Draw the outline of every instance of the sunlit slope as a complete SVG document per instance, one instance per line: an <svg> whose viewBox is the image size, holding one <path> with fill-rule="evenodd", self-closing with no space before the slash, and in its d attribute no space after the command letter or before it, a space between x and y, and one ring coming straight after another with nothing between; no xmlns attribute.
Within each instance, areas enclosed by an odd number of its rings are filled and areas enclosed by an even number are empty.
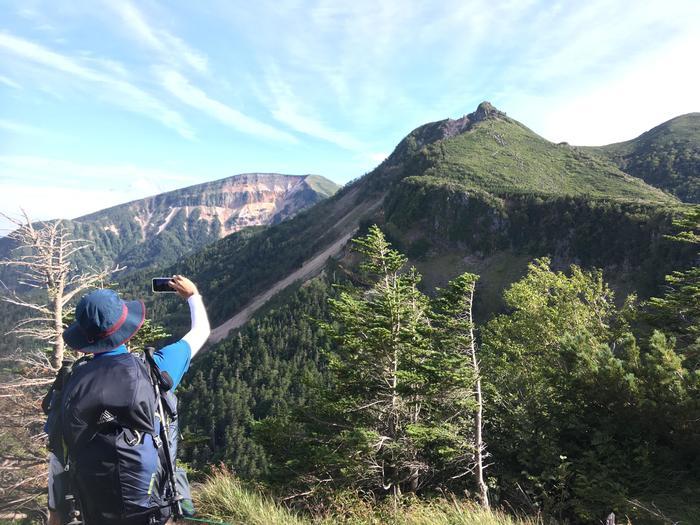
<svg viewBox="0 0 700 525"><path fill-rule="evenodd" d="M294 176L271 173L248 173L187 187L111 207L63 223L74 237L85 239L91 243L91 249L78 253L76 264L80 267L93 267L100 268L117 264L127 268L127 272L151 266L172 264L182 255L195 252L217 240L245 228L279 223L334 194L340 187L324 177L313 175ZM9 255L13 245L8 239L0 239L0 258Z"/></svg>
<svg viewBox="0 0 700 525"><path fill-rule="evenodd" d="M393 241L414 260L421 260L430 283L438 284L462 270L478 271L487 285L493 281L495 292L516 277L530 257L549 255L562 263L575 262L609 269L635 289L642 281L647 288L659 280L670 259L659 244L659 231L670 227L672 211L683 205L673 197L626 174L605 159L572 146L552 144L485 102L476 111L459 119L448 119L418 127L399 143L391 156L372 172L289 220L261 231L233 235L163 271L191 274L210 303L213 325L220 326L259 300L329 248L358 229L374 222L387 229ZM134 290L144 291L148 281L146 274L131 282ZM160 299L153 312L165 316L173 310ZM486 273L499 266L509 270L490 282ZM438 271L445 261L454 261L444 271ZM314 272L302 272L306 278ZM518 261L517 266L505 261Z"/></svg>
<svg viewBox="0 0 700 525"><path fill-rule="evenodd" d="M685 202L700 203L700 113L691 113L677 117L655 127L632 140L595 148L584 148L612 161L624 171L650 184L672 193Z"/></svg>
<svg viewBox="0 0 700 525"><path fill-rule="evenodd" d="M675 199L631 176L623 172L608 160L567 144L554 144L539 136L521 124L496 111L492 112L465 132L430 145L420 152L422 158L417 175L428 184L446 184L460 187L467 191L486 192L496 196L519 194L535 194L551 196L584 196L594 199L608 199L664 203L673 203Z"/></svg>

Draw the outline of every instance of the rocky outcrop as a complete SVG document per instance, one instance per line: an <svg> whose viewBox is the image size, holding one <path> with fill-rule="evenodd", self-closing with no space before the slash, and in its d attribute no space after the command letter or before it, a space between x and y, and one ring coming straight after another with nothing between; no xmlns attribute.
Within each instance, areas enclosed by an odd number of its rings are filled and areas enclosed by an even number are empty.
<svg viewBox="0 0 700 525"><path fill-rule="evenodd" d="M76 222L104 221L112 215L125 212L133 216L141 230L142 240L147 240L166 231L176 220L187 228L194 218L195 222L202 221L210 227L216 225L220 238L250 226L274 224L292 216L301 210L328 196L330 192L319 191L312 182L322 178L315 176L297 176L261 173L239 175L162 194L132 202L75 219ZM118 234L116 224L104 224L102 228ZM329 181L325 181L330 189L336 186Z"/></svg>
<svg viewBox="0 0 700 525"><path fill-rule="evenodd" d="M64 224L72 236L90 241L90 249L79 252L75 257L76 266L100 268L122 265L130 271L156 264L161 266L173 262L185 254L193 252L228 235L250 226L264 226L278 223L330 196L339 188L335 183L316 175L297 176L265 173L250 173L192 186L119 205L71 220L65 220ZM7 239L0 239L0 259L9 254L14 245ZM17 279L0 271L0 278L12 284Z"/></svg>
<svg viewBox="0 0 700 525"><path fill-rule="evenodd" d="M505 112L500 111L488 102L484 100L474 112L457 119L447 119L426 124L417 128L398 144L394 151L387 160L389 164L396 163L415 153L426 145L459 135L468 131L477 123L489 119L508 119Z"/></svg>

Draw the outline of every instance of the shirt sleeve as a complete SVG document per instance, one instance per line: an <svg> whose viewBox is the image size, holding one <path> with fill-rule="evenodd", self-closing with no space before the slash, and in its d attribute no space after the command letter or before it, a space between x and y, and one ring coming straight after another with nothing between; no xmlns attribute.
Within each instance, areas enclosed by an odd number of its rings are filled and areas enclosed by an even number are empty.
<svg viewBox="0 0 700 525"><path fill-rule="evenodd" d="M190 346L192 357L199 351L206 342L210 334L210 326L206 310L203 303L201 295L197 294L188 298L188 304L190 309L191 319L191 329L183 338Z"/></svg>
<svg viewBox="0 0 700 525"><path fill-rule="evenodd" d="M191 355L191 350L187 341L181 340L166 346L155 352L153 357L161 372L167 372L173 380L172 391L178 386L189 366Z"/></svg>
<svg viewBox="0 0 700 525"><path fill-rule="evenodd" d="M154 359L161 372L168 372L173 381L173 391L178 386L182 378L188 369L191 358L199 351L209 337L210 331L210 326L207 315L201 296L197 294L187 298L191 316L191 329L182 339L155 352Z"/></svg>

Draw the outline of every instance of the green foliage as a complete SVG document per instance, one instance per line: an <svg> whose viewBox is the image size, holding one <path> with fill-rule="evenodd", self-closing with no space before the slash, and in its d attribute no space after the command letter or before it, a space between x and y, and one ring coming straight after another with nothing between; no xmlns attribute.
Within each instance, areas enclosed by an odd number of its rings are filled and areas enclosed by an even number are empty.
<svg viewBox="0 0 700 525"><path fill-rule="evenodd" d="M240 481L228 472L221 470L216 470L194 493L196 507L200 518L226 522L232 524L261 525L301 525L307 521L281 505L277 504L271 497L253 488L245 487Z"/></svg>
<svg viewBox="0 0 700 525"><path fill-rule="evenodd" d="M666 190L685 202L700 203L700 179L697 175L700 171L700 113L692 113L675 118L656 127L633 140L596 148L585 148L613 161L624 171L656 187Z"/></svg>
<svg viewBox="0 0 700 525"><path fill-rule="evenodd" d="M685 367L672 341L657 331L640 345L629 329L634 309L631 303L618 310L600 272L585 272L572 265L570 275L552 271L546 259L533 262L526 276L508 289L505 300L512 311L495 318L484 327L482 355L487 391L486 417L490 451L497 460L495 469L502 497L514 504L523 494L533 501L548 515L590 522L612 510L635 513L628 500L647 493L655 480L662 479L678 488L695 478L688 466L699 459L698 451L688 447L698 430L696 418L698 402L697 382Z"/></svg>
<svg viewBox="0 0 700 525"><path fill-rule="evenodd" d="M166 340L171 337L171 334L162 326L153 322L153 320L147 318L141 327L133 337L129 341L127 344L130 350L142 351L146 346L154 346L160 341Z"/></svg>
<svg viewBox="0 0 700 525"><path fill-rule="evenodd" d="M650 309L648 319L651 325L656 327L673 336L682 350L687 366L692 370L698 370L700 363L700 267L696 266L682 271L676 271L666 276L666 293L661 297L654 297L649 300ZM681 231L670 238L685 244L694 245L700 244L700 208L696 207L674 223Z"/></svg>
<svg viewBox="0 0 700 525"><path fill-rule="evenodd" d="M597 156L567 145L556 145L540 137L516 121L504 117L486 119L466 132L430 145L420 151L419 173L414 174L427 183L457 185L465 191L484 191L495 196L526 194L570 196L585 196L591 199L613 199L625 201L645 201L672 204L674 199L665 194L622 172L611 163Z"/></svg>
<svg viewBox="0 0 700 525"><path fill-rule="evenodd" d="M321 279L279 298L271 308L198 362L182 397L186 458L199 466L222 459L245 477L266 478L284 490L325 487L374 488L379 496L398 478L402 491L429 493L432 487L472 488L470 476L449 480L472 464L472 374L461 353L472 342L465 318L465 292L476 280L468 274L456 278L429 300L418 291L418 273L404 269L405 258L390 247L377 228L372 228L357 245L363 256L360 272L334 291L328 305L329 283ZM493 498L517 508L582 523L597 520L612 510L641 518L647 514L630 501L659 502L656 479L680 494L699 483L692 466L700 464L697 446L699 383L676 340L659 331L648 336L637 328L638 307L632 298L619 308L600 271L585 271L575 266L567 273L552 271L547 259L533 261L526 276L511 286L504 296L510 312L497 316L483 328L481 355L485 397L486 441L493 463L488 472ZM397 411L381 409L394 392L384 375L395 347L401 356L396 371ZM417 420L403 419L419 403L422 409ZM420 465L417 485L411 484L411 466ZM398 414L402 423L392 430L389 414ZM408 321L397 331L391 331L397 318ZM666 514L675 504L666 498ZM327 275L341 273L329 266ZM383 465L381 476L373 465Z"/></svg>
<svg viewBox="0 0 700 525"><path fill-rule="evenodd" d="M201 469L212 463L223 462L244 478L259 478L267 475L269 470L268 459L261 446L252 438L251 429L254 422L286 411L287 406L305 405L308 395L308 384L319 379L318 369L322 351L328 346L328 339L324 332L312 319L326 318L330 285L326 279L319 278L276 299L273 305L222 342L195 360L178 392L182 414L181 427L184 436L181 457Z"/></svg>
<svg viewBox="0 0 700 525"><path fill-rule="evenodd" d="M354 487L381 495L390 490L394 496L449 482L450 477L462 477L469 469L473 454L472 433L467 424L472 410L470 392L474 381L469 369L464 330L471 326L464 317L467 306L459 301L466 285L474 282L475 276L464 276L453 283L439 299L439 313L433 313L430 300L417 289L420 277L413 268L405 269L406 258L392 248L378 227L372 225L366 236L355 241L356 249L362 256L358 277L365 286L343 286L337 297L329 300L331 321L323 325L335 345L328 355L328 381L318 384L316 396L308 405L258 425L258 435L273 455L279 474L288 468L303 485L310 479L328 479L334 487ZM442 327L439 336L431 325L431 318Z"/></svg>
<svg viewBox="0 0 700 525"><path fill-rule="evenodd" d="M336 494L326 507L305 512L294 512L258 487L247 486L232 475L219 469L213 474L194 492L195 502L201 517L233 524L288 525L379 525L537 525L543 522L536 519L516 519L497 511L484 511L468 501L460 499L433 498L428 500L407 499L399 506L380 504L362 498L356 494Z"/></svg>

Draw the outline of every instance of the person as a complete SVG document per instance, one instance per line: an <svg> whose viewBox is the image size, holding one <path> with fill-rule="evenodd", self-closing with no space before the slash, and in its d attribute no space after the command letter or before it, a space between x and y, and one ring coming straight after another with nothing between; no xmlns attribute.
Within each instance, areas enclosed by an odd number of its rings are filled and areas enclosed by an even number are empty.
<svg viewBox="0 0 700 525"><path fill-rule="evenodd" d="M50 436L49 475L49 525L61 525L62 513L60 509L63 488L58 480L64 469L65 458L59 459L62 450L79 457L78 465L90 464L90 456L105 450L104 443L128 448L121 440L134 437L135 448L160 450L156 409L157 403L144 363L130 354L126 344L144 324L145 308L143 301L123 301L114 290L100 289L87 294L79 302L75 311L75 321L63 333L64 342L73 350L94 355L84 364L76 365L58 392L59 396L50 406L60 406L60 413L47 430ZM188 302L191 318L191 329L183 338L155 352L153 357L162 375L172 383L171 393L177 388L188 368L191 360L207 341L210 333L210 326L202 298L194 282L181 275L174 275L169 284L177 294ZM101 517L86 522L105 522L107 518L124 511L127 500L122 493L117 513L107 514L103 494L114 490L107 486L100 487L100 477L84 483L77 490L89 494L82 503L84 515L99 512ZM168 515L154 517L152 510L128 520L114 517L114 525L167 522ZM155 471L147 488L150 499L142 497L133 507L140 510L155 503L151 494L155 476ZM134 490L136 474L125 480L127 490ZM124 468L122 458L118 468L112 469L106 477L113 481L113 472ZM62 445L51 446L51 435L58 435ZM144 461L142 451L135 464L140 468Z"/></svg>

